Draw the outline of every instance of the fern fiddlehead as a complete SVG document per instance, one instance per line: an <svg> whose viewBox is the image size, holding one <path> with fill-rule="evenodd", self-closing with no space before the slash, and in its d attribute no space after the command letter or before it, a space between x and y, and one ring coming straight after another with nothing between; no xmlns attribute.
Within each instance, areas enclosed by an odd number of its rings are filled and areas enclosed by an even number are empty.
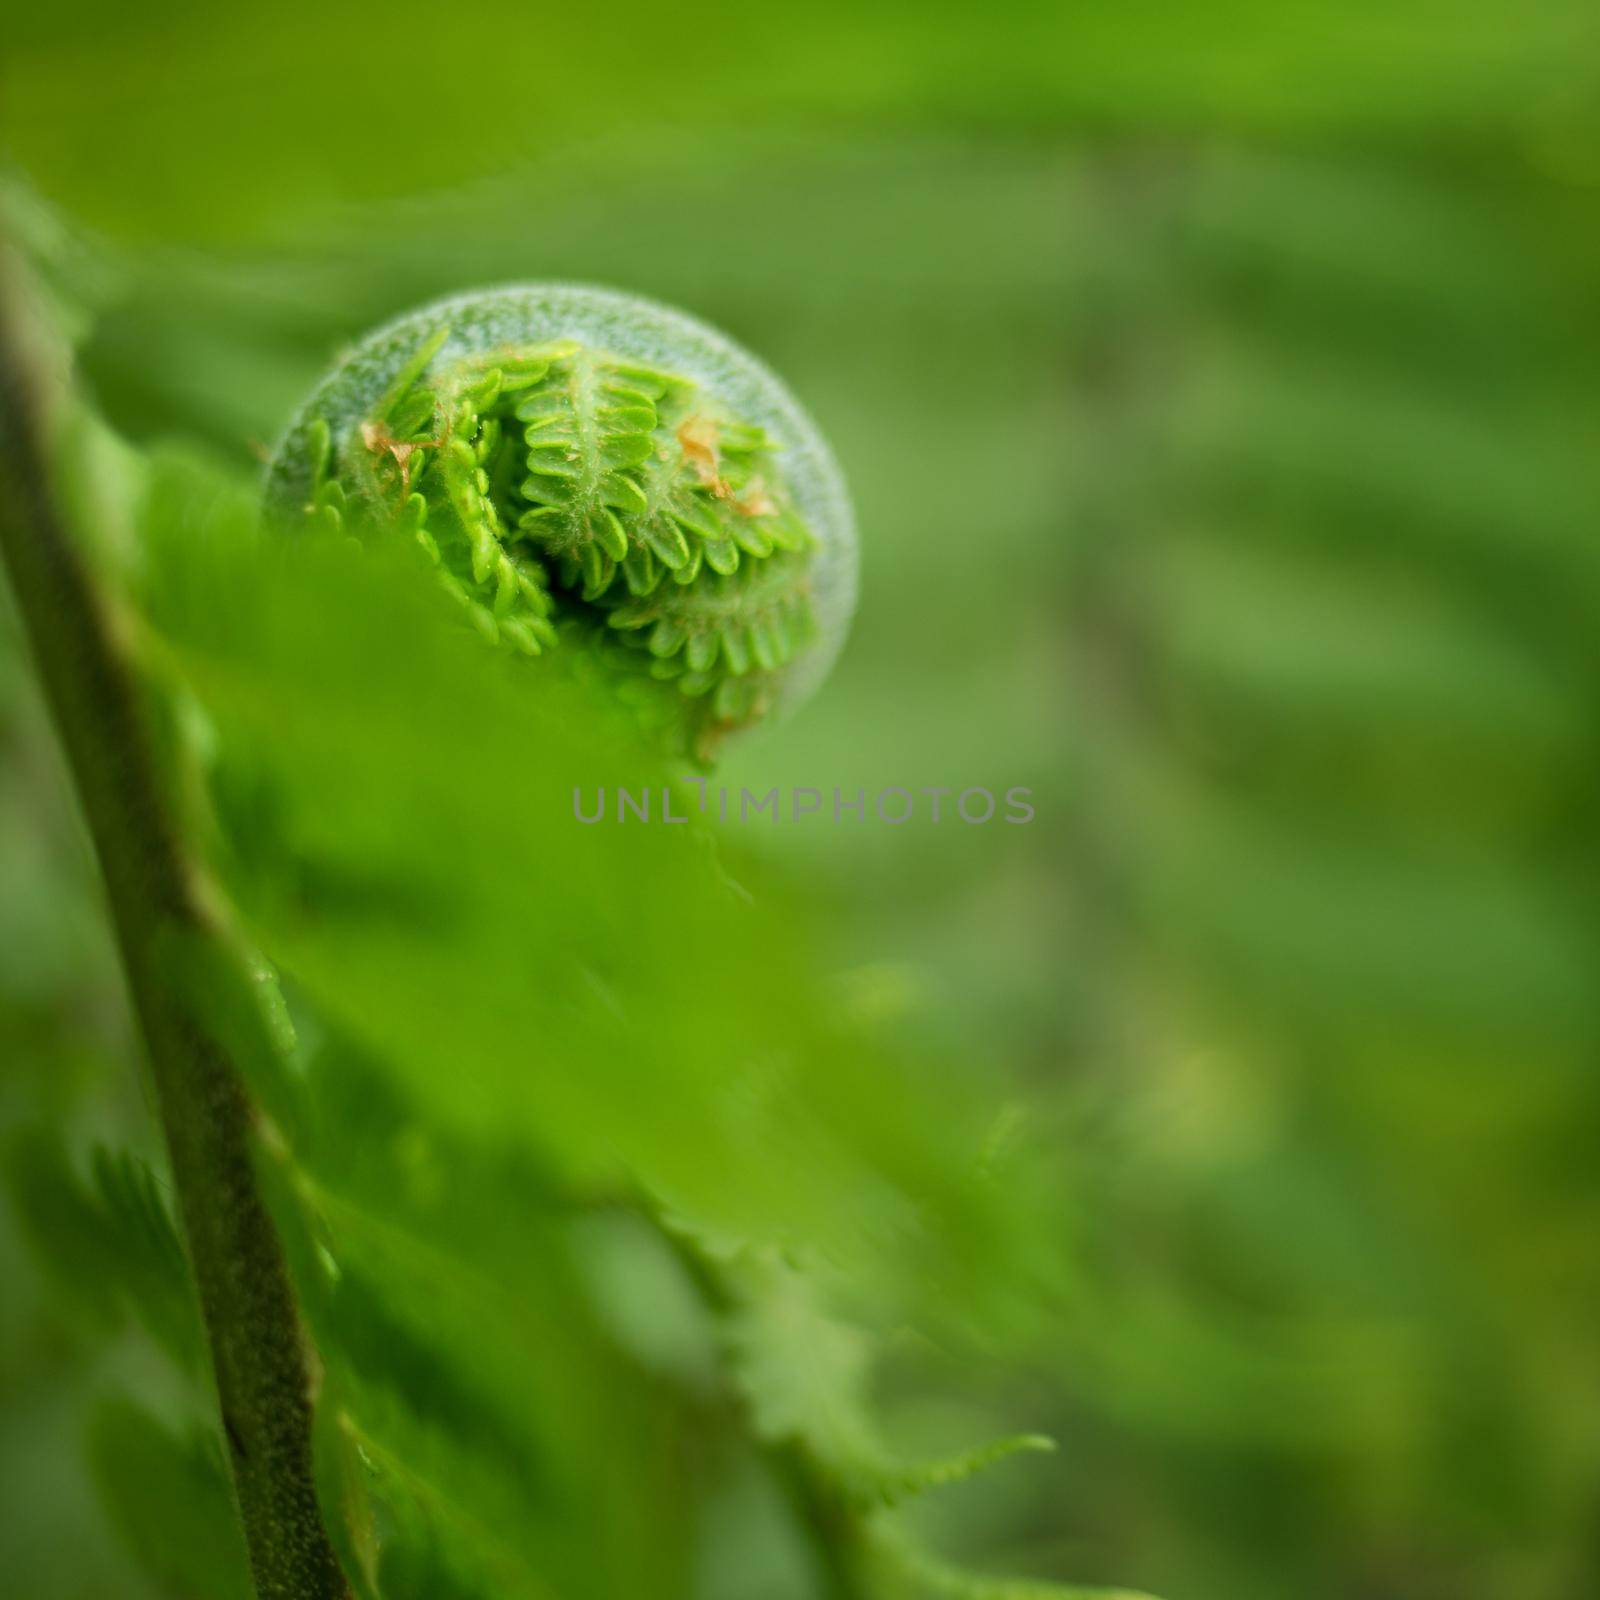
<svg viewBox="0 0 1600 1600"><path fill-rule="evenodd" d="M616 293L574 286L527 286L471 293L421 309L373 333L317 389L281 443L267 475L267 503L282 519L415 540L485 636L530 656L576 657L614 682L669 748L706 762L726 736L801 698L831 665L855 599L853 516L836 466L819 434L773 373L711 329L674 311Z"/></svg>

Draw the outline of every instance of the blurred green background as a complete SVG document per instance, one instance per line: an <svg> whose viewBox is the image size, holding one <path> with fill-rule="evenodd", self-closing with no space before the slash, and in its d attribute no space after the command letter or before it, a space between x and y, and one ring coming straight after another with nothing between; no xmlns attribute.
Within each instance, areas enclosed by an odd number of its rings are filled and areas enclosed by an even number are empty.
<svg viewBox="0 0 1600 1600"><path fill-rule="evenodd" d="M1033 826L766 827L743 838L816 901L830 962L932 1063L959 1059L1049 1135L1071 1203L1057 1230L1078 1274L1072 1311L952 1365L917 1358L886 1402L914 1432L929 1396L1055 1433L1059 1456L976 1485L941 1515L1014 1568L1135 1583L1174 1600L1586 1600L1600 1591L1600 538L1600 22L1585 4L1206 5L565 9L492 3L458 11L401 0L381 8L29 7L7 21L0 91L12 223L76 308L82 384L115 430L141 446L176 440L242 480L332 353L371 324L442 291L521 278L591 280L675 303L726 329L785 375L841 456L862 523L862 597L852 642L817 700L730 755L730 784L1032 786ZM7 1120L51 1112L81 1132L139 1127L139 1086L93 883L9 613L4 634L0 956ZM80 1462L87 1399L113 1380L156 1384L136 1346L85 1336L61 1317L8 1219L2 1224L0 1542L12 1592L37 1600L137 1593ZM765 1538L761 1510L731 1506L729 1547Z"/></svg>

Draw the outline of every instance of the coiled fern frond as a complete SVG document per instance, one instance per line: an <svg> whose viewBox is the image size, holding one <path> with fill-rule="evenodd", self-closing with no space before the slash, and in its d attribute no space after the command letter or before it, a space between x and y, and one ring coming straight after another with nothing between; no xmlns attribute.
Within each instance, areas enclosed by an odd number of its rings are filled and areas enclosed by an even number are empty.
<svg viewBox="0 0 1600 1600"><path fill-rule="evenodd" d="M854 523L836 466L815 429L775 376L711 329L659 306L597 289L535 286L474 293L425 308L371 335L318 389L281 443L268 475L268 504L280 515L325 528L414 539L485 635L530 656L567 655L612 680L674 749L708 761L724 737L800 697L828 668L854 604Z"/></svg>

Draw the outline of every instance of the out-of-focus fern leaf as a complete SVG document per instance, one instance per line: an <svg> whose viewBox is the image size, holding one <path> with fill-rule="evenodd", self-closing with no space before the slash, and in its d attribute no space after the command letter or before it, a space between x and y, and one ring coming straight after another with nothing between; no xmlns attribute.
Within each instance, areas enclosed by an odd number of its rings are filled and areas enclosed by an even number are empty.
<svg viewBox="0 0 1600 1600"><path fill-rule="evenodd" d="M404 563L311 542L263 549L246 508L179 471L160 476L147 514L146 578L161 650L213 719L218 795L222 863L272 959L368 1051L425 1129L547 1165L560 1183L603 1187L625 1177L711 1221L762 1237L804 1238L910 1265L903 1246L945 1251L945 1269L986 1249L984 1276L1028 1243L1001 1190L977 1169L990 1109L955 1083L924 1083L811 996L819 980L800 910L779 890L740 896L717 866L692 791L669 792L668 774L640 767L623 715L607 709L605 690L494 658ZM648 797L658 820L645 826L617 819L617 787ZM575 794L590 815L599 789L612 801L603 825L578 821Z"/></svg>
<svg viewBox="0 0 1600 1600"><path fill-rule="evenodd" d="M662 1396L590 1319L561 1232L533 1192L495 1174L445 1176L445 1186L420 1204L405 1193L405 1170L419 1153L414 1129L411 1152L390 1151L390 1204L367 1211L323 1186L281 1151L276 1174L280 1213L313 1336L326 1370L318 1451L323 1496L350 1564L386 1600L430 1600L431 1595L611 1595L669 1571L684 1558L671 1529L651 1513L677 1493L671 1460L661 1450ZM477 1236L472 1221L495 1207L504 1215L502 1225ZM597 1453L584 1444L595 1433L618 1439L617 1448ZM595 1526L612 1530L603 1549L595 1549Z"/></svg>
<svg viewBox="0 0 1600 1600"><path fill-rule="evenodd" d="M727 1253L707 1269L720 1276L729 1304L726 1333L730 1362L759 1436L774 1445L796 1449L819 1494L859 1521L858 1536L870 1547L898 1552L901 1566L937 1567L903 1526L883 1520L895 1506L926 1491L966 1480L1016 1453L1054 1449L1053 1441L1038 1434L1014 1435L948 1457L919 1461L901 1460L884 1445L873 1422L867 1388L869 1345L865 1334L826 1312L813 1279L798 1267L771 1254Z"/></svg>
<svg viewBox="0 0 1600 1600"><path fill-rule="evenodd" d="M714 52L673 17L641 8L625 14L633 49L619 58L605 20L580 10L541 19L540 46L567 68L545 86L540 118L507 117L494 139L484 139L484 39L521 40L526 14L503 0L484 6L480 31L437 36L426 66L437 141L396 161L394 133L414 111L406 41L429 29L430 8L402 0L377 40L360 13L293 7L281 31L254 5L217 19L207 34L169 33L131 42L115 64L96 53L108 13L90 7L74 25L29 21L14 43L18 77L0 128L23 160L102 224L154 239L248 236L329 196L381 200L475 182L508 162L596 160L584 118L600 104L632 135L620 148L637 162L636 141L667 120L710 145L722 127L824 127L843 110L861 125L959 126L1001 133L1048 127L1172 128L1409 143L1501 138L1582 152L1593 128L1580 49L1584 11L1572 0L1534 0L1508 33L1502 8L1476 0L1453 9L1450 40L1441 42L1438 10L1420 0L1393 5L1379 19L1312 0L1287 9L1257 0L1228 0L1202 16L1172 0L1152 0L1128 15L1003 3L977 28L968 9L943 1L927 6L913 30L893 8L865 11L829 0L802 13L729 14ZM206 86L207 94L118 102L123 70ZM138 172L112 176L99 159L106 139L118 134L149 157ZM271 87L294 81L323 114L309 124L277 112ZM310 61L294 44L314 21L323 49ZM249 112L221 128L207 114L215 103ZM342 68L357 58L372 67L357 83ZM653 261L664 253L649 232L639 234Z"/></svg>
<svg viewBox="0 0 1600 1600"><path fill-rule="evenodd" d="M580 823L573 795L624 787L664 808L671 777L642 767L627 716L584 679L487 650L401 554L317 539L263 544L249 507L196 468L158 463L142 521L149 657L203 718L212 854L301 1014L299 1041L262 1049L249 997L225 985L213 1008L273 1117L267 1166L312 1334L326 1373L318 1455L323 1496L349 1564L385 1600L444 1593L614 1595L688 1560L660 1509L679 1495L661 1386L606 1336L555 1219L570 1197L642 1194L751 1243L752 1261L801 1244L865 1269L881 1303L930 1305L930 1292L982 1316L984 1297L1055 1292L1029 1216L1030 1184L1002 1185L985 1159L994 1110L958 1083L920 1081L828 1000L797 904L777 885L732 886L688 789L670 791L675 824ZM875 1443L844 1332L815 1324L783 1342L800 1290L781 1275L734 1334L763 1435L799 1442L837 1500L862 1517L1043 1441L1029 1436L931 1463L903 1462ZM598 1453L583 1441L603 1426L627 1443ZM173 978L215 992L204 972Z"/></svg>
<svg viewBox="0 0 1600 1600"><path fill-rule="evenodd" d="M996 1577L969 1571L925 1554L902 1538L882 1537L873 1542L885 1593L909 1600L1027 1600L1152 1600L1148 1595L1123 1588L1071 1585Z"/></svg>
<svg viewBox="0 0 1600 1600"><path fill-rule="evenodd" d="M961 1483L1012 1455L1053 1451L1056 1447L1054 1440L1043 1434L1025 1433L1008 1436L946 1457L887 1466L879 1471L874 1487L882 1503L891 1506L935 1488Z"/></svg>
<svg viewBox="0 0 1600 1600"><path fill-rule="evenodd" d="M1499 1599L1566 1568L1550 1541L1550 1483L1593 1479L1535 1414L1547 1369L1593 1310L1592 1274L1575 1290L1561 1217L1594 1211L1592 1187L1577 1176L1570 1129L1593 1122L1595 793L1600 481L1595 456L1593 245L1567 194L1535 184L1515 197L1458 169L1232 151L1195 159L1169 191L1145 195L1141 217L1175 247L1093 345L1118 373L1109 402L1083 408L1099 467L1084 497L1088 529L1072 557L1075 708L1085 716L1075 871L1107 870L1095 948L1138 951L1106 996L1096 1044L1161 1105L1184 1104L1191 1131L1122 1152L1102 1191L1112 1294L1094 1319L1092 1367L1165 1442L1211 1440L1236 1493L1319 1452L1352 1464L1326 1483L1306 1475L1284 1538L1304 1547L1382 1472L1386 1531L1351 1530L1334 1569L1311 1571L1224 1532L1208 1535L1218 1592L1363 1586L1376 1568L1471 1572L1453 1583ZM1176 1032L1131 1045L1116 1019L1158 994ZM1182 1240L1168 1269L1111 1240ZM1472 1526L1448 1560L1426 1527Z"/></svg>
<svg viewBox="0 0 1600 1600"><path fill-rule="evenodd" d="M90 1463L116 1528L142 1567L173 1600L248 1600L254 1594L219 1439L205 1433L179 1434L129 1401L109 1401L102 1405L89 1426Z"/></svg>
<svg viewBox="0 0 1600 1600"><path fill-rule="evenodd" d="M185 1369L199 1372L203 1349L199 1316L184 1254L165 1200L147 1163L130 1152L95 1148L90 1182L79 1179L58 1136L39 1133L16 1138L6 1156L5 1175L14 1206L40 1263L82 1305L111 1322L132 1310L169 1354Z"/></svg>

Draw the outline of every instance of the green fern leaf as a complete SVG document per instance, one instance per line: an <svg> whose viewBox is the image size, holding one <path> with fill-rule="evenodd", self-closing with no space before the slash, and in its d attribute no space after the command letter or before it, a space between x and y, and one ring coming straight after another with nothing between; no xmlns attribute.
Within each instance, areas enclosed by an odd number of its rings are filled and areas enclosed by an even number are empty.
<svg viewBox="0 0 1600 1600"><path fill-rule="evenodd" d="M254 1593L219 1438L204 1433L178 1434L130 1401L105 1402L91 1422L88 1443L90 1466L114 1525L138 1564L174 1600L250 1600Z"/></svg>
<svg viewBox="0 0 1600 1600"><path fill-rule="evenodd" d="M839 1498L862 1514L890 1508L934 1488L959 1483L1017 1453L1054 1450L1054 1441L1037 1434L1017 1434L947 1457L921 1461L900 1460L884 1446L871 1419L866 1387L871 1349L865 1334L827 1314L806 1274L772 1257L757 1257L745 1251L732 1272L738 1303L729 1318L727 1340L735 1376L748 1402L758 1434L772 1442L798 1445Z"/></svg>
<svg viewBox="0 0 1600 1600"><path fill-rule="evenodd" d="M1088 1586L1027 1579L1004 1578L974 1572L930 1554L900 1526L879 1523L868 1532L868 1543L881 1586L886 1592L910 1600L1154 1600L1149 1594L1120 1587Z"/></svg>
<svg viewBox="0 0 1600 1600"><path fill-rule="evenodd" d="M92 1159L92 1178L86 1185L75 1173L59 1138L42 1132L17 1138L7 1153L4 1175L25 1234L43 1268L78 1302L112 1327L131 1310L178 1365L189 1372L202 1370L203 1336L183 1248L156 1179L148 1164L130 1153L97 1148Z"/></svg>

